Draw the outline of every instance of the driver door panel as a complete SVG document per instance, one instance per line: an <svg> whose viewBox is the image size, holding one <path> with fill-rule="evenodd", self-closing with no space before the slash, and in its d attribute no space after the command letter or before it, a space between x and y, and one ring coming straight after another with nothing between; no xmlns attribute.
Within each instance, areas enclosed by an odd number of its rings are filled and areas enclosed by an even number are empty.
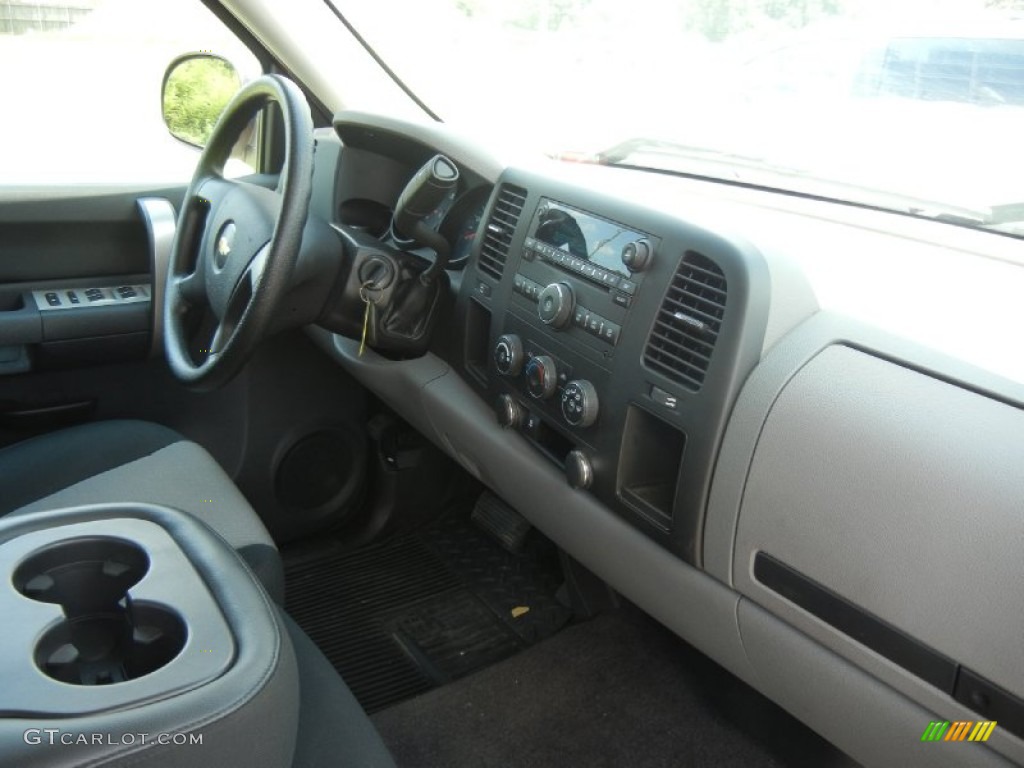
<svg viewBox="0 0 1024 768"><path fill-rule="evenodd" d="M153 190L133 188L78 189L6 188L0 195L0 442L8 442L30 434L86 420L107 409L98 402L104 398L103 376L90 369L118 364L109 389L124 390L116 382L124 377L124 368L139 368L130 378L153 366L148 362L155 349L156 312L153 243L138 201L146 197L180 202L185 190L183 186ZM146 417L149 410L121 391L116 396L133 416ZM75 375L90 368L88 377ZM169 202L165 209L173 215Z"/></svg>
<svg viewBox="0 0 1024 768"><path fill-rule="evenodd" d="M237 377L215 391L197 392L184 387L168 370L159 336L159 296L135 304L84 309L40 310L32 292L67 286L122 286L135 283L159 287L167 271L155 257L138 200L165 199L178 209L186 189L182 187L145 189L134 187L111 191L51 190L51 194L0 188L0 447L45 432L87 421L111 419L141 419L166 425L205 447L234 480L280 543L326 527L358 511L369 460L365 426L368 408L364 390L317 349L301 330L278 334L263 343ZM294 475L306 485L330 490L329 498L294 501ZM324 446L339 460L329 465L318 459ZM310 454L317 460L305 467Z"/></svg>

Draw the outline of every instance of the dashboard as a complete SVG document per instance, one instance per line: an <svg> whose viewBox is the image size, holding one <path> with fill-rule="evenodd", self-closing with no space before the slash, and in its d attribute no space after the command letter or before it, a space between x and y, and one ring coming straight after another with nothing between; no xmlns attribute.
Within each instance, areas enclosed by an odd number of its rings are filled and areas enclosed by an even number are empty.
<svg viewBox="0 0 1024 768"><path fill-rule="evenodd" d="M680 635L864 763L1005 765L1024 762L1024 609L1014 585L1024 580L1024 485L1024 356L1012 329L1024 327L1024 276L1018 240L934 222L705 181L618 169L503 159L438 124L422 125L351 111L320 135L314 205L340 226L368 231L387 243L390 210L417 167L440 151L460 167L462 184L429 218L452 247L450 306L429 354L408 361L358 351L355 340L313 326L308 332L330 356L579 561ZM999 722L988 741L957 753L921 743L921 734L933 720Z"/></svg>
<svg viewBox="0 0 1024 768"><path fill-rule="evenodd" d="M394 204L411 175L434 154L428 147L404 141L399 135L384 135L361 126L349 131L348 151L339 158L337 200L331 202L333 209L329 220L352 229L370 234L401 248L410 248L415 244L395 231L392 222ZM459 182L423 220L424 225L442 235L450 246L449 269L462 269L467 263L493 186L467 167L462 167Z"/></svg>
<svg viewBox="0 0 1024 768"><path fill-rule="evenodd" d="M499 424L520 434L566 472L568 484L587 491L640 530L692 564L701 563L702 514L726 406L735 397L737 381L754 365L764 333L766 297L752 297L752 286L765 268L748 247L690 224L637 207L631 209L575 187L522 171L507 171L497 189L474 269L462 286L460 312L466 319L461 357L467 377L485 399L496 404Z"/></svg>

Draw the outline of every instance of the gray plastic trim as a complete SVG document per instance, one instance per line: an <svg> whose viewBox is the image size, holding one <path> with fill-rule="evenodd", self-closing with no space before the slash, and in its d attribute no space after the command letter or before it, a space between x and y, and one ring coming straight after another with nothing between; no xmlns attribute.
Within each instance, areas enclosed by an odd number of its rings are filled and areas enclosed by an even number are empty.
<svg viewBox="0 0 1024 768"><path fill-rule="evenodd" d="M20 346L37 343L43 340L43 325L42 316L38 309L31 300L31 294L25 290L21 295L21 306L17 309L5 311L0 311L0 345Z"/></svg>
<svg viewBox="0 0 1024 768"><path fill-rule="evenodd" d="M1024 407L1024 385L842 315L823 311L813 315L776 344L749 376L735 404L721 447L710 494L704 534L704 570L728 585L733 583L733 553L739 514L751 461L766 418L779 394L803 366L829 345L840 344L866 350L880 357L1018 407Z"/></svg>
<svg viewBox="0 0 1024 768"><path fill-rule="evenodd" d="M752 557L760 550L939 653L966 666L1018 696L1024 693L1024 615L1012 585L1024 583L1024 559L1020 503L1024 490L1020 469L1024 454L1024 411L840 344L824 349L794 377L776 400L760 436L747 481L738 525L734 569L734 587L777 614L786 601L753 578ZM798 627L817 620L793 616Z"/></svg>
<svg viewBox="0 0 1024 768"><path fill-rule="evenodd" d="M37 308L42 312L47 312L77 309L87 309L145 302L150 300L150 285L136 284L125 284L123 285L96 287L92 289L100 291L102 297L94 301L90 301L84 294L87 288L65 287L45 291L41 290L32 291L32 295ZM50 304L46 297L50 292L57 295L59 303L54 305ZM79 304L74 304L69 300L68 293L73 291L79 297ZM121 296L118 291L127 288L134 290L134 296Z"/></svg>
<svg viewBox="0 0 1024 768"><path fill-rule="evenodd" d="M816 313L819 308L816 296L805 274L796 263L777 250L770 250L762 248L761 252L770 274L771 298L761 354L762 359L771 348L796 326Z"/></svg>
<svg viewBox="0 0 1024 768"><path fill-rule="evenodd" d="M448 364L432 353L414 359L397 361L387 359L368 347L359 355L359 342L315 326L307 326L307 333L331 357L338 362L358 381L379 397L424 435L436 443L437 439L430 420L420 404L421 390L430 381L446 374L449 370Z"/></svg>
<svg viewBox="0 0 1024 768"><path fill-rule="evenodd" d="M900 766L907 768L945 766L1007 766L1024 762L1024 751L1018 741L997 727L987 743L930 743L920 741L924 730L932 720L980 720L979 716L951 699L922 705L907 698L744 598L738 606L738 617L745 649L761 683L760 690L838 747L866 766Z"/></svg>
<svg viewBox="0 0 1024 768"><path fill-rule="evenodd" d="M148 197L137 200L138 207L146 226L150 249L150 262L152 278L152 313L151 356L158 357L163 355L163 305L172 246L176 230L176 215L173 205L166 198L152 198Z"/></svg>
<svg viewBox="0 0 1024 768"><path fill-rule="evenodd" d="M949 382L972 392L1018 408L1024 403L1023 385L840 315L820 311L779 342L753 372L739 397L723 441L710 496L704 539L705 570L716 578L741 590L756 589L758 602L771 601L771 612L815 641L820 649L827 649L943 719L979 719L947 695L784 600L750 582L750 551L744 551L742 563L734 560L741 506L745 501L752 458L761 438L766 419L783 390L819 352L835 344L866 351L877 359L893 361L901 366L897 371L918 371L940 382ZM1024 765L1024 742L997 728L989 746ZM813 717L805 711L790 710L812 724L827 706L828 689L817 684L818 697ZM847 435L841 424L815 422L802 428L829 429L837 442ZM783 692L770 687L765 693L785 703ZM951 432L947 442L955 449L962 434ZM979 640L988 636L983 627L973 626ZM824 522L818 536L835 535ZM879 533L876 548L886 547L887 538ZM747 509L752 521L758 521L758 510ZM877 526L877 518L863 521L866 527ZM945 423L942 413L935 413L937 425ZM777 482L792 483L792 478L779 478ZM985 461L983 454L970 461ZM1010 593L999 593L1011 601ZM880 402L879 408L893 407Z"/></svg>
<svg viewBox="0 0 1024 768"><path fill-rule="evenodd" d="M390 361L368 349L358 357L358 342L312 326L307 330L313 339L356 378L391 406L395 411L518 510L562 548L651 615L744 680L752 683L752 675L739 641L736 611L739 596L664 549L586 492L571 489L562 472L540 454L521 435L499 428L493 411L464 380L432 353L414 360Z"/></svg>
<svg viewBox="0 0 1024 768"><path fill-rule="evenodd" d="M739 596L664 549L586 492L572 489L559 469L541 455L521 435L499 428L492 409L457 375L450 374L435 378L424 386L421 399L404 404L403 416L416 409L428 414L439 445L521 513L563 549L652 616L744 680L752 683L752 673L739 644L736 610Z"/></svg>
<svg viewBox="0 0 1024 768"><path fill-rule="evenodd" d="M467 136L460 136L449 127L440 123L414 122L384 115L354 110L344 110L334 116L333 125L345 145L360 146L360 136L372 136L375 142L379 142L381 133L391 133L396 140L407 142L411 140L450 156L469 168L491 183L495 183L506 165L489 150L481 146Z"/></svg>

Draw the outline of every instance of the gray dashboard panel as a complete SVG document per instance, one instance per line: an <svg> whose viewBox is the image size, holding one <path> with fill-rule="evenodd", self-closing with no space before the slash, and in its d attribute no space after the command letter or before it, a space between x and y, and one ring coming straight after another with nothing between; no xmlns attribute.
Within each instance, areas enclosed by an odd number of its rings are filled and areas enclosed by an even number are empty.
<svg viewBox="0 0 1024 768"><path fill-rule="evenodd" d="M371 389L415 427L516 508L552 540L650 614L745 681L756 684L739 641L736 613L739 595L662 548L588 494L569 488L563 473L519 435L499 428L490 406L440 359L431 354L415 360L389 361L371 350L358 357L358 342L310 326L309 335L356 378Z"/></svg>
<svg viewBox="0 0 1024 768"><path fill-rule="evenodd" d="M763 685L762 689L778 703L865 765L935 768L942 766L1011 766L996 750L1003 752L1019 763L1022 754L997 728L988 744L921 742L920 736L931 721L950 719L975 720L976 716L960 705L942 708L940 715L923 707L844 660L748 600L743 598L737 612L745 649Z"/></svg>
<svg viewBox="0 0 1024 768"><path fill-rule="evenodd" d="M966 392L967 400L990 398L994 406L1015 414L1024 402L1024 386L954 358L843 315L822 310L800 325L773 347L748 379L737 401L724 436L709 501L704 542L705 569L709 574L741 590L757 590L756 598L788 627L793 626L841 659L851 662L942 719L973 719L977 717L950 696L751 581L751 541L737 549L741 504L752 526L758 524L747 494L748 474L769 414L790 382L821 352L836 344L869 351L875 358L896 361L899 366L887 366L912 377L920 375L943 391ZM819 698L811 714L791 706L770 667L757 670L769 694L822 733L829 735L830 722L840 716L859 717L857 708ZM1016 491L1017 512L998 524L1004 538L999 545L1009 568L1014 568L1012 541L1016 541L1016 564L1024 562L1020 505L1021 493ZM810 416L791 426L803 428L802 439L833 441L844 450L850 449L842 431L833 423ZM1018 763L1024 764L1024 742L997 727L988 745ZM798 494L806 479L785 468L785 474L771 479L777 490ZM1019 599L1015 607L1008 581L991 599L1002 602L1012 622L1020 619ZM962 437L943 412L934 412L933 420L953 438L946 440L946 451ZM971 627L962 622L962 637L979 638L988 632L988 625ZM975 422L970 422L964 440L981 443ZM827 387L850 387L841 369ZM1020 634L1000 653L1021 653ZM756 664L752 649L759 640L744 635L744 643ZM826 548L831 541L827 528L816 527ZM878 546L858 554L866 559L879 557ZM960 604L954 601L942 606L942 612L955 613ZM939 510L939 520L956 514ZM949 471L941 467L936 477L943 478ZM832 483L832 479L815 478L813 482ZM970 391L941 384L946 381ZM895 583L886 591L899 593ZM793 645L789 654L803 653ZM993 448L984 444L982 456ZM985 491L997 495L995 487ZM942 602L937 593L930 598Z"/></svg>
<svg viewBox="0 0 1024 768"><path fill-rule="evenodd" d="M1024 411L847 347L832 346L822 352L792 379L769 414L752 463L739 520L734 579L738 589L770 608L780 599L752 579L748 558L761 549L869 612L1017 694L1024 692L1024 617L1014 585L1024 583L1024 529L1019 502L1024 496Z"/></svg>
<svg viewBox="0 0 1024 768"><path fill-rule="evenodd" d="M1024 533L1019 504L1023 494L1019 469L1024 458L1024 415L1018 406L1019 386L844 318L821 312L790 335L759 366L740 397L725 439L712 493L705 539L706 568L788 623L944 719L977 718L946 695L755 582L750 568L755 551L761 548L861 607L1012 690L1021 691L1022 614L1013 584L1020 584L1024 564ZM998 728L989 747L1024 763L1024 743ZM784 702L786 681L771 679L776 662L763 666L751 656L772 697ZM787 706L824 733L835 714L824 708L812 717ZM853 338L903 365L839 344ZM743 634L748 653L762 641ZM927 374L941 369L952 384ZM952 383L971 382L974 392Z"/></svg>
<svg viewBox="0 0 1024 768"><path fill-rule="evenodd" d="M425 436L436 442L431 421L422 406L421 391L428 382L447 373L449 365L432 353L413 360L395 361L386 358L369 348L359 355L359 342L315 326L308 326L307 331L311 338L331 357L343 365L350 374L384 401Z"/></svg>
<svg viewBox="0 0 1024 768"><path fill-rule="evenodd" d="M746 488L760 437L775 403L822 350L839 343L907 374L984 401L986 394L998 408L1009 410L1024 404L1024 385L978 368L1013 376L1020 351L1006 348L1021 313L998 297L1019 293L1019 243L986 234L917 219L680 178L561 164L523 166L584 189L601 190L634 204L704 223L717 233L734 232L757 247L769 268L772 298L760 359L736 400L718 455L703 538L704 574L646 543L590 495L569 490L561 473L519 436L497 429L490 409L451 368L438 371L431 360L395 364L375 357L363 362L331 341L331 352L355 375L524 514L556 542L661 621L868 764L921 763L919 718L976 718L953 699L751 581L748 533L739 511L752 512ZM788 429L804 428L819 448L844 447L842 432L801 405ZM999 728L973 761L1001 762L996 752L1024 764L1024 742ZM769 487L790 488L797 502L806 480L779 458L779 476L762 481ZM892 565L892 536L887 549L848 553L851 567L859 556L902 574L905 564ZM865 382L846 383L841 369L821 386L863 391ZM1002 507L997 528L1016 534L1021 524ZM448 151L455 146L436 142L433 130L411 131L419 141ZM885 474L894 464L879 462L870 468L897 489L904 480ZM760 524L752 513L752 532L788 523L784 514ZM812 554L830 534L819 526L808 534ZM865 516L875 524L898 525L877 506ZM956 763L969 753L930 755L929 764ZM350 124L390 128L355 112L347 114ZM936 435L951 436L953 427L936 419ZM947 440L948 459L968 449ZM1018 488L1003 487L1007 499L1022 498ZM1010 608L1008 590L993 598ZM911 562L937 569L912 552ZM934 454L932 471L947 472ZM990 661L985 674L1000 684ZM941 509L938 518L955 517L954 510ZM991 645L1007 647L1005 633ZM827 489L833 479L813 478ZM961 533L975 533L962 519ZM749 600L738 594L761 590ZM734 641L742 630L743 649Z"/></svg>
<svg viewBox="0 0 1024 768"><path fill-rule="evenodd" d="M379 145L393 140L406 141L412 139L439 152L452 156L493 184L505 166L490 150L480 147L469 137L456 135L451 128L440 123L412 122L384 115L350 110L345 110L335 115L334 126L345 144L354 146L371 142Z"/></svg>
<svg viewBox="0 0 1024 768"><path fill-rule="evenodd" d="M959 384L996 400L1024 407L1024 384L1010 380L867 324L830 311L819 311L785 336L770 350L745 383L731 414L719 455L708 505L703 546L705 571L728 584L733 584L733 560L739 514L752 458L768 414L780 394L794 376L821 351L835 344L864 349L881 358L896 361L908 368L922 371L938 379Z"/></svg>
<svg viewBox="0 0 1024 768"><path fill-rule="evenodd" d="M458 376L451 373L431 381L423 390L423 408L430 418L441 445L562 548L680 636L748 682L756 685L739 642L736 618L738 595L662 548L587 493L571 489L561 471L541 455L520 435L498 427L492 409Z"/></svg>

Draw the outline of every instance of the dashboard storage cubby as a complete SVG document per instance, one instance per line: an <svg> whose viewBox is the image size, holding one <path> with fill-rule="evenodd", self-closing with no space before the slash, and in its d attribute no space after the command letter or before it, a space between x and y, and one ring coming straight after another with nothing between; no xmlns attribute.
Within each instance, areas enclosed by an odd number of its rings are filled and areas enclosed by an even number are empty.
<svg viewBox="0 0 1024 768"><path fill-rule="evenodd" d="M149 559L144 550L128 541L111 537L91 537L61 541L32 555L16 568L13 580L16 589L29 599L60 605L65 619L48 629L37 642L34 655L38 669L56 680L73 685L108 685L142 677L164 666L176 657L184 647L187 631L178 613L164 606L133 601L130 591L149 571Z"/></svg>
<svg viewBox="0 0 1024 768"><path fill-rule="evenodd" d="M618 475L620 493L624 501L654 524L666 530L671 529L676 492L686 441L684 433L636 406L629 406L623 436Z"/></svg>

